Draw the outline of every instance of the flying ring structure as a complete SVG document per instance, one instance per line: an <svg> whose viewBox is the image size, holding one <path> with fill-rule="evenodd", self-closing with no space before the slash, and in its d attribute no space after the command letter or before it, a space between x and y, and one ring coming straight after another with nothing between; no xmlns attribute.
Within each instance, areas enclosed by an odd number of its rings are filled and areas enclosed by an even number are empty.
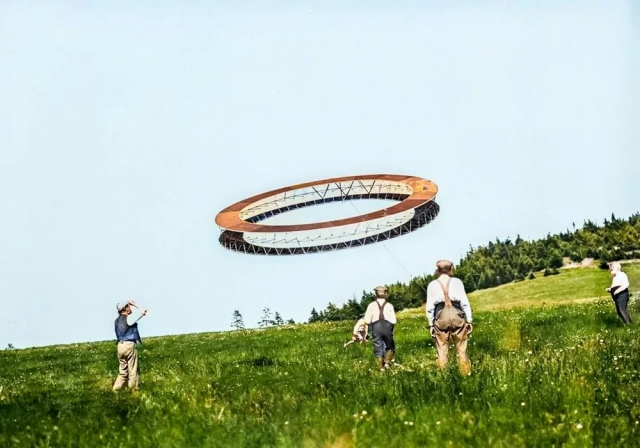
<svg viewBox="0 0 640 448"><path fill-rule="evenodd" d="M230 250L251 254L272 255L290 255L322 252L350 248L383 241L417 230L435 219L439 211L439 206L435 201L438 188L434 182L420 177L390 174L374 174L331 178L304 183L265 192L238 202L224 209L217 214L215 221L221 230L219 241L221 245ZM383 199L399 201L392 206L357 216L336 220L294 225L276 225L260 224L263 220L285 212L319 204L358 199Z"/></svg>

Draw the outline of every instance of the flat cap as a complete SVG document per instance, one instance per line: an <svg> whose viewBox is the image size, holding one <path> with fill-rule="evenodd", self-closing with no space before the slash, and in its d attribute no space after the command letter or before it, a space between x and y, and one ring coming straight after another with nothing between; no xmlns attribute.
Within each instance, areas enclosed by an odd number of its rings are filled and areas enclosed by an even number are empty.
<svg viewBox="0 0 640 448"><path fill-rule="evenodd" d="M374 288L374 291L380 291L385 292L389 289L385 286L376 286L378 287Z"/></svg>
<svg viewBox="0 0 640 448"><path fill-rule="evenodd" d="M441 271L444 271L451 270L453 266L453 264L451 261L445 260L439 260L436 264L437 269Z"/></svg>

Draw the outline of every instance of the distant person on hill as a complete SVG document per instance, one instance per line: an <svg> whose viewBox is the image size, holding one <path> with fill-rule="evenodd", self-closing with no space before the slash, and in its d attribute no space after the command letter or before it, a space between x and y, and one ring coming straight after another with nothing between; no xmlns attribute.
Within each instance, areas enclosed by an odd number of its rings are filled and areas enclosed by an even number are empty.
<svg viewBox="0 0 640 448"><path fill-rule="evenodd" d="M368 335L368 326L364 320L364 316L362 316L357 322L353 328L352 337L350 341L344 343L345 349L349 345L356 342L360 342L360 344L366 343L366 339Z"/></svg>
<svg viewBox="0 0 640 448"><path fill-rule="evenodd" d="M115 321L115 330L117 346L117 353L119 364L119 374L113 386L113 391L121 389L127 382L130 389L135 390L139 389L139 371L138 356L136 348L136 344L142 343L138 330L138 321L147 314L147 309L139 310L134 300L130 300L123 302L119 302L116 306L118 313L118 317Z"/></svg>
<svg viewBox="0 0 640 448"><path fill-rule="evenodd" d="M622 271L620 262L613 262L609 264L610 274L612 278L612 282L610 287L605 290L611 294L617 313L624 325L630 325L632 322L627 310L627 306L629 301L629 282L627 274Z"/></svg>
<svg viewBox="0 0 640 448"><path fill-rule="evenodd" d="M383 371L393 365L395 361L395 350L394 329L397 321L393 305L386 300L388 290L386 286L379 286L374 289L376 295L376 299L368 305L365 314L364 321L367 325L371 325L371 331L373 343L374 356L378 359L380 370Z"/></svg>
<svg viewBox="0 0 640 448"><path fill-rule="evenodd" d="M453 277L453 263L446 260L441 260L436 263L436 273L437 279L430 282L427 288L426 312L430 333L437 350L438 356L437 364L441 368L447 365L449 344L452 339L456 346L460 371L466 375L471 373L471 364L466 352L468 336L473 331L471 307L463 283L460 279Z"/></svg>

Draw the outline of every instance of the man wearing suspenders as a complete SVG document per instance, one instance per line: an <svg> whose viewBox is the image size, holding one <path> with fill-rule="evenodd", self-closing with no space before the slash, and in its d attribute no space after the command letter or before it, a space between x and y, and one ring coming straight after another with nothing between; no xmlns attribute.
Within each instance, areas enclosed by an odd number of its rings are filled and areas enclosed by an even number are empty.
<svg viewBox="0 0 640 448"><path fill-rule="evenodd" d="M397 321L394 308L392 304L386 301L388 291L386 286L379 286L374 289L376 295L376 299L368 305L365 315L364 320L366 324L370 325L373 343L374 356L378 359L380 370L383 371L391 366L395 359L395 352L394 329Z"/></svg>
<svg viewBox="0 0 640 448"><path fill-rule="evenodd" d="M461 373L468 375L471 371L471 363L466 353L468 335L473 331L471 307L463 283L460 279L453 277L453 263L446 260L439 260L436 265L436 274L438 278L429 283L427 288L426 315L432 339L436 347L438 355L437 365L442 368L447 365L449 344L452 339L455 344Z"/></svg>

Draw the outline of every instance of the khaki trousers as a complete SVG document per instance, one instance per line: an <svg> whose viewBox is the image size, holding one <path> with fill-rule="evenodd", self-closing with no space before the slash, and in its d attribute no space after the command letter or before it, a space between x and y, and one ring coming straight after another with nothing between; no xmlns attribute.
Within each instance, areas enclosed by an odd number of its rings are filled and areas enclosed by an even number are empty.
<svg viewBox="0 0 640 448"><path fill-rule="evenodd" d="M450 340L454 341L456 347L459 367L462 374L467 375L471 372L471 364L469 359L466 354L468 338L466 325L454 331L442 331L434 326L434 333L432 337L437 350L438 356L437 364L441 368L445 367L448 362L448 358L449 344Z"/></svg>
<svg viewBox="0 0 640 448"><path fill-rule="evenodd" d="M114 391L122 388L127 381L130 389L138 389L139 385L139 374L138 356L134 342L126 341L117 343L117 352L119 364L119 373L113 386Z"/></svg>

